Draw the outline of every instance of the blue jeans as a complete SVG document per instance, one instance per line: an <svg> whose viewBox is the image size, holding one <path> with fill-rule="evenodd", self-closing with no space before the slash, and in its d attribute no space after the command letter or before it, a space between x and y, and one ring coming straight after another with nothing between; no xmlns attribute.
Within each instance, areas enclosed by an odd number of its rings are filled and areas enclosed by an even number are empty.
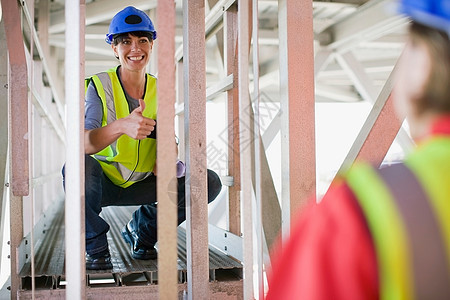
<svg viewBox="0 0 450 300"><path fill-rule="evenodd" d="M120 187L111 182L108 177L104 174L99 162L89 155L85 155L85 213L86 235L86 252L91 255L108 250L107 236L106 235L110 227L99 215L103 207L110 206L122 206L141 205L132 215L133 228L137 231L140 243L150 248L157 242L157 231L156 176L151 176L126 188ZM219 176L213 171L208 169L208 203L212 202L218 195L221 190L222 186ZM185 177L177 178L178 182L178 225L186 219L185 188ZM63 167L63 183L64 185L65 167Z"/></svg>

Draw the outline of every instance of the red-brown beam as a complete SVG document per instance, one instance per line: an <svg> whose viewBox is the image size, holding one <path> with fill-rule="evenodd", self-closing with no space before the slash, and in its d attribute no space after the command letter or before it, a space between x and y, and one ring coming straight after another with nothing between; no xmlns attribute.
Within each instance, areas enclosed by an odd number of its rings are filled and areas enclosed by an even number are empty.
<svg viewBox="0 0 450 300"><path fill-rule="evenodd" d="M206 147L206 66L205 43L205 0L184 0L183 5L183 52L185 93L186 161L187 165L186 182L187 240L187 253L188 299L208 299L209 289L208 222L207 197Z"/></svg>
<svg viewBox="0 0 450 300"><path fill-rule="evenodd" d="M178 299L177 285L178 281L177 273L177 183L175 166L176 154L174 129L175 103L175 1L158 0L157 13L159 38L157 51L163 55L158 55L158 70L160 70L158 78L158 134L157 153L159 169L157 183L158 215L158 237L159 243L158 274L159 279L158 286L160 299Z"/></svg>
<svg viewBox="0 0 450 300"><path fill-rule="evenodd" d="M300 207L304 205L306 199L315 195L316 181L315 138L315 110L314 87L313 11L312 0L279 0L280 67L280 83L282 118L282 151L283 185L282 192L283 214L283 231L288 231L290 219Z"/></svg>
<svg viewBox="0 0 450 300"><path fill-rule="evenodd" d="M29 194L29 169L28 146L28 100L27 67L21 25L21 18L17 1L2 0L2 11L9 57L9 81L8 85L10 104L10 108L11 158L11 187L13 195L18 196L25 196Z"/></svg>
<svg viewBox="0 0 450 300"><path fill-rule="evenodd" d="M228 112L228 175L233 177L233 185L229 187L229 231L239 236L241 235L240 190L240 175L239 118L238 71L237 66L238 62L237 25L237 5L232 5L225 14L226 46L226 61L227 75L233 74L233 88L227 91L228 103L227 102Z"/></svg>

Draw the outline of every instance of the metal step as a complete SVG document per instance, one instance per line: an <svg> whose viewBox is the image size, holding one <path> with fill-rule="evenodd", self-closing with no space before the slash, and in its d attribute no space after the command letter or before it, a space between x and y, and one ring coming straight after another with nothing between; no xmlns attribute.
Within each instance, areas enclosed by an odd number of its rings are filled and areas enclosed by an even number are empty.
<svg viewBox="0 0 450 300"><path fill-rule="evenodd" d="M115 287L153 285L158 283L158 271L157 260L136 260L131 257L129 251L129 246L122 238L120 230L130 219L133 211L138 207L124 207L105 207L101 214L111 227L108 233L108 241L112 258L113 270L86 270L88 287ZM64 243L65 239L64 216L64 207L62 206L56 215L52 224L39 245L36 245L35 264L35 289L62 289L65 285L65 266ZM210 281L242 281L242 264L210 245L209 254ZM178 227L178 284L185 284L187 279L186 244L186 234L184 228ZM27 261L20 273L22 281L21 291L31 290L31 263Z"/></svg>

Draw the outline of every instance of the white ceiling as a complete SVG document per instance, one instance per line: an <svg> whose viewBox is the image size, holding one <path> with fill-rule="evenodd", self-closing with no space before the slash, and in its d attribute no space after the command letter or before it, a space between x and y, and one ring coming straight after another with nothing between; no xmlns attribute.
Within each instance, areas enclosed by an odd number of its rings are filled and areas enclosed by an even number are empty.
<svg viewBox="0 0 450 300"><path fill-rule="evenodd" d="M368 98L357 82L362 72L366 85L370 86L373 94L379 91L388 77L403 48L406 20L389 12L390 0L344 0L342 1L313 1L313 9L316 61L316 67L320 67L320 57L325 57L325 64L320 69L316 69L316 101L359 101ZM148 12L158 30L155 10L157 0L137 0L133 1L113 0L86 0L86 76L113 66L117 63L108 44L104 43L104 37L107 32L109 23L114 14L127 5L133 5ZM277 94L279 77L278 59L278 0L259 0L259 14L260 88L267 93ZM59 60L64 60L64 0L52 0L50 7L51 14L49 42ZM218 39L214 37L207 42L207 80L209 85L224 77L220 49ZM176 0L177 13L176 44L178 49L182 42L182 0ZM209 8L214 6L217 0L207 0L206 5L208 14ZM156 72L153 66L149 70ZM222 37L220 29L218 37Z"/></svg>

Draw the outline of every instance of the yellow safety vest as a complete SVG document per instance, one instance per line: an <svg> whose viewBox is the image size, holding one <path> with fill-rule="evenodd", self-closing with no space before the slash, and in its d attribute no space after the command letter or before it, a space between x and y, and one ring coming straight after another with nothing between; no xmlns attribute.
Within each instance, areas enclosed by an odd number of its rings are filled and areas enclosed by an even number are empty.
<svg viewBox="0 0 450 300"><path fill-rule="evenodd" d="M401 164L380 169L376 169L367 164L356 164L346 175L347 182L358 200L366 219L374 242L378 265L380 289L380 299L450 299L450 159L450 137L440 136L431 138L421 146Z"/></svg>
<svg viewBox="0 0 450 300"><path fill-rule="evenodd" d="M123 187L127 187L138 181L142 180L151 175L156 161L156 140L148 138L143 140L136 140L124 134L120 137L112 144L92 156L99 161L106 176L115 184ZM118 77L117 72L117 66L104 72L100 73L86 79L86 88L91 80L94 84L97 92L102 101L103 111L102 126L109 124L118 119L126 117L130 114L128 103L126 99L125 94ZM156 78L146 73L146 85L144 99L146 105L143 114L146 117L156 120L157 114L157 91Z"/></svg>

